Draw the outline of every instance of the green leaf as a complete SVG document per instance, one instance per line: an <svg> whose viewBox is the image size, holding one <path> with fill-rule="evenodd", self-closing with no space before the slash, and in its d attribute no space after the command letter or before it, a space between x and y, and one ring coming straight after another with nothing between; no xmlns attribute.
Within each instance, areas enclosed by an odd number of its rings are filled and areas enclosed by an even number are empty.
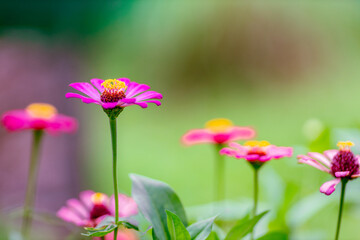
<svg viewBox="0 0 360 240"><path fill-rule="evenodd" d="M107 225L94 228L86 228L84 229L88 232L86 233L82 233L82 235L90 237L101 237L106 235L114 231L117 227L117 225L113 224L109 224L111 225Z"/></svg>
<svg viewBox="0 0 360 240"><path fill-rule="evenodd" d="M211 233L213 224L216 217L213 217L211 218L197 222L187 227L188 232L190 233L191 239L192 240L205 240L210 234Z"/></svg>
<svg viewBox="0 0 360 240"><path fill-rule="evenodd" d="M147 220L150 222L153 228L153 232L158 239L167 240L167 239L171 240L169 232L167 226L167 216L165 210L169 210L170 211L178 216L186 228L187 224L187 220L184 209L177 194L173 190L170 186L160 181L151 179L146 177L134 174L130 174L130 178L132 179L132 196L137 204L139 209Z"/></svg>
<svg viewBox="0 0 360 240"><path fill-rule="evenodd" d="M135 225L126 221L120 221L119 220L118 225L122 225L127 228L129 229L133 229L137 231L139 231L139 230L138 226Z"/></svg>
<svg viewBox="0 0 360 240"><path fill-rule="evenodd" d="M172 240L191 240L190 234L189 233L178 216L175 214L171 212L166 210L167 218L167 224L171 239Z"/></svg>
<svg viewBox="0 0 360 240"><path fill-rule="evenodd" d="M250 233L259 220L267 213L269 212L267 211L266 211L262 213L249 220L241 220L238 224L233 227L227 235L225 239L226 240L238 240L244 237L249 233Z"/></svg>
<svg viewBox="0 0 360 240"><path fill-rule="evenodd" d="M216 232L212 231L208 237L207 236L206 240L220 240L220 239L217 234Z"/></svg>
<svg viewBox="0 0 360 240"><path fill-rule="evenodd" d="M257 239L258 240L288 240L288 235L286 233L282 232L272 232L268 233Z"/></svg>

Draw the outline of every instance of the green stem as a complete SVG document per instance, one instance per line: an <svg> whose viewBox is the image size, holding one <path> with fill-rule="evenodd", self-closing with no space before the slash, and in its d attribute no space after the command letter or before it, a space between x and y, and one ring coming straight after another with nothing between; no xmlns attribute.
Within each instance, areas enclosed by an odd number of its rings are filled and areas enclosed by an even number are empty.
<svg viewBox="0 0 360 240"><path fill-rule="evenodd" d="M255 217L257 212L258 198L258 173L261 166L262 165L258 165L254 164L253 166L252 164L254 171L254 193L253 191L254 196L253 200L254 200L252 216ZM254 227L252 232L251 233L251 239L253 240L254 238L255 227Z"/></svg>
<svg viewBox="0 0 360 240"><path fill-rule="evenodd" d="M114 188L115 208L115 222L117 225L119 216L118 211L118 195L117 176L117 135L116 118L109 118L111 135L112 144L113 162L113 182ZM116 228L114 232L114 239L117 239L117 233L118 229Z"/></svg>
<svg viewBox="0 0 360 240"><path fill-rule="evenodd" d="M214 190L215 196L214 200L218 202L224 199L224 195L225 185L224 186L225 178L225 162L223 156L219 154L219 152L223 147L223 145L221 144L216 144L215 147L215 162L216 160L215 167L215 180L214 178L215 184L214 183L215 189Z"/></svg>
<svg viewBox="0 0 360 240"><path fill-rule="evenodd" d="M253 217L257 216L256 215L258 202L258 170L259 170L258 168L254 168L254 197L253 213Z"/></svg>
<svg viewBox="0 0 360 240"><path fill-rule="evenodd" d="M338 218L337 227L335 238L335 240L338 240L339 236L341 222L342 216L343 205L345 196L345 191L346 185L349 179L343 178L341 180L341 191L340 202Z"/></svg>
<svg viewBox="0 0 360 240"><path fill-rule="evenodd" d="M28 175L28 180L26 192L24 208L22 225L22 229L21 229L24 239L27 239L31 228L32 219L34 202L35 202L36 188L36 184L38 168L39 155L40 143L42 138L43 132L42 130L33 130L33 139L29 170Z"/></svg>

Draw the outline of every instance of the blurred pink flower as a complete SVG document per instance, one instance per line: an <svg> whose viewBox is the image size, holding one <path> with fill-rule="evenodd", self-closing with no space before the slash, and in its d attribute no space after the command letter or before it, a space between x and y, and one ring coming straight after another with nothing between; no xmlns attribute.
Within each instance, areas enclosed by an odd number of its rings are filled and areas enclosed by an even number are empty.
<svg viewBox="0 0 360 240"><path fill-rule="evenodd" d="M135 230L124 229L120 229L117 236L117 240L137 240L139 239L137 235L134 231ZM114 240L114 232L110 233L105 236L105 240ZM94 238L97 240L101 240L101 238Z"/></svg>
<svg viewBox="0 0 360 240"><path fill-rule="evenodd" d="M214 119L207 122L204 129L194 129L187 132L182 138L182 142L186 145L190 145L206 143L215 144L224 144L233 141L245 139L249 139L254 138L256 134L254 129L247 127L233 126L233 124L230 120L221 118L219 119Z"/></svg>
<svg viewBox="0 0 360 240"><path fill-rule="evenodd" d="M29 105L26 109L16 110L12 110L4 113L1 118L1 121L4 127L9 131L15 131L29 129L40 130L44 130L50 133L54 134L62 132L69 133L76 131L78 124L76 119L71 117L60 114L57 113L57 109L53 106L49 104L41 103L34 103Z"/></svg>
<svg viewBox="0 0 360 240"><path fill-rule="evenodd" d="M78 226L85 227L96 227L97 224L107 216L115 216L115 206L114 195L110 199L107 195L100 193L96 193L90 190L80 192L79 197L81 199L69 199L67 202L67 206L62 207L57 213L57 216L65 221L74 223ZM127 217L135 215L138 213L137 205L133 199L123 194L119 194L119 217Z"/></svg>
<svg viewBox="0 0 360 240"><path fill-rule="evenodd" d="M86 82L72 83L68 86L70 86L86 95L86 96L81 95L76 93L67 93L65 98L79 98L85 103L94 103L101 106L105 109L111 109L117 107L123 108L129 106L134 105L138 105L143 108L147 108L149 103L154 103L159 106L161 102L153 99L162 99L162 95L160 93L153 91L146 91L150 89L148 85L132 82L126 78L121 78L119 79L110 79L106 80L98 79L92 79L90 80L92 84Z"/></svg>
<svg viewBox="0 0 360 240"><path fill-rule="evenodd" d="M320 170L328 173L335 177L335 179L325 182L320 188L320 192L329 195L333 193L338 183L340 183L342 178L346 178L350 180L356 178L360 177L360 173L359 166L360 156L356 156L351 152L350 148L354 144L348 141L346 142L339 142L338 145L340 149L338 150L327 150L323 154L315 152L310 152L306 155L298 155L299 163L307 164Z"/></svg>
<svg viewBox="0 0 360 240"><path fill-rule="evenodd" d="M230 148L225 148L221 149L220 154L225 155L232 157L238 158L238 159L242 158L252 163L263 163L268 161L272 159L277 159L285 157L291 157L293 151L291 147L279 147L274 145L270 145L267 141L248 141L243 145L233 142L229 143Z"/></svg>

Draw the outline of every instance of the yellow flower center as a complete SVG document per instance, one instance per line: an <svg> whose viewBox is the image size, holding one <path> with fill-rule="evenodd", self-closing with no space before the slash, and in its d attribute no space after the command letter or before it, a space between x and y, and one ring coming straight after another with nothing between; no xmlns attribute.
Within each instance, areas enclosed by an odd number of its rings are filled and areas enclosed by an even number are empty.
<svg viewBox="0 0 360 240"><path fill-rule="evenodd" d="M31 117L38 118L49 119L56 115L57 114L57 110L53 105L42 103L32 103L34 104L30 104L26 109L26 110Z"/></svg>
<svg viewBox="0 0 360 240"><path fill-rule="evenodd" d="M340 150L345 151L350 151L350 148L355 145L353 142L349 141L340 141L337 143L337 147L338 146Z"/></svg>
<svg viewBox="0 0 360 240"><path fill-rule="evenodd" d="M247 141L244 145L244 146L255 147L265 147L271 145L268 141L259 141L253 140L251 141Z"/></svg>
<svg viewBox="0 0 360 240"><path fill-rule="evenodd" d="M205 124L205 128L213 132L224 132L226 131L233 126L233 124L230 120L223 118L217 118L219 119L214 119L209 121Z"/></svg>
<svg viewBox="0 0 360 240"><path fill-rule="evenodd" d="M102 204L104 202L105 198L106 198L104 194L100 193L95 193L91 196L91 200L95 205Z"/></svg>
<svg viewBox="0 0 360 240"><path fill-rule="evenodd" d="M107 79L100 85L102 86L106 89L105 90L124 91L128 88L127 87L125 83L116 79Z"/></svg>

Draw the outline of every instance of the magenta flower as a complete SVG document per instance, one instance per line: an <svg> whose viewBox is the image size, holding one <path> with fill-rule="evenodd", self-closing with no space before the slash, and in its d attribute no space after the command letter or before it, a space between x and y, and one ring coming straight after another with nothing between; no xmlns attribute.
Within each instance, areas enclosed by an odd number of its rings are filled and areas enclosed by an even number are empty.
<svg viewBox="0 0 360 240"><path fill-rule="evenodd" d="M270 143L266 141L248 141L243 145L233 142L229 143L230 148L225 148L221 149L220 154L240 159L241 157L251 163L261 164L268 161L272 159L277 159L285 157L291 157L293 151L291 147L279 147L274 145L270 145Z"/></svg>
<svg viewBox="0 0 360 240"><path fill-rule="evenodd" d="M29 105L26 109L16 110L12 110L4 113L1 118L1 121L4 127L9 131L15 131L28 129L39 130L44 130L50 133L54 134L62 132L69 133L76 131L78 124L76 119L71 117L60 114L58 114L56 108L50 104L40 103L34 103Z"/></svg>
<svg viewBox="0 0 360 240"><path fill-rule="evenodd" d="M233 126L233 124L230 120L221 118L219 119L214 119L207 122L204 129L194 129L187 132L182 138L182 142L186 145L190 145L206 143L215 144L224 144L233 141L245 139L249 139L254 138L256 134L254 129L249 127L245 127Z"/></svg>
<svg viewBox="0 0 360 240"><path fill-rule="evenodd" d="M57 213L57 216L65 221L74 223L75 225L83 227L96 227L97 224L107 216L115 216L115 201L113 195L110 199L107 195L100 193L96 193L90 190L80 192L79 197L81 199L69 199L67 202L67 206L62 207ZM138 212L137 206L135 202L132 198L122 194L119 194L119 217L127 217L132 216L137 214Z"/></svg>
<svg viewBox="0 0 360 240"><path fill-rule="evenodd" d="M341 148L338 150L327 150L323 154L315 152L310 152L306 155L298 155L299 163L304 163L316 168L322 171L330 174L336 178L324 183L320 188L320 192L330 196L335 190L336 186L341 182L341 179L347 179L349 180L360 177L359 162L360 156L356 156L351 152L350 147L354 144L351 142L339 142L338 145Z"/></svg>
<svg viewBox="0 0 360 240"><path fill-rule="evenodd" d="M122 78L118 79L110 79L106 80L98 79L92 79L90 80L92 84L86 82L72 83L68 86L70 86L86 95L86 96L81 95L76 93L67 93L66 96L68 98L79 98L85 103L94 103L101 106L105 109L112 109L116 107L122 108L133 105L138 105L143 108L147 108L149 103L153 103L159 106L161 102L154 99L162 99L162 95L160 93L153 91L146 91L150 89L148 85L132 82L126 78Z"/></svg>

